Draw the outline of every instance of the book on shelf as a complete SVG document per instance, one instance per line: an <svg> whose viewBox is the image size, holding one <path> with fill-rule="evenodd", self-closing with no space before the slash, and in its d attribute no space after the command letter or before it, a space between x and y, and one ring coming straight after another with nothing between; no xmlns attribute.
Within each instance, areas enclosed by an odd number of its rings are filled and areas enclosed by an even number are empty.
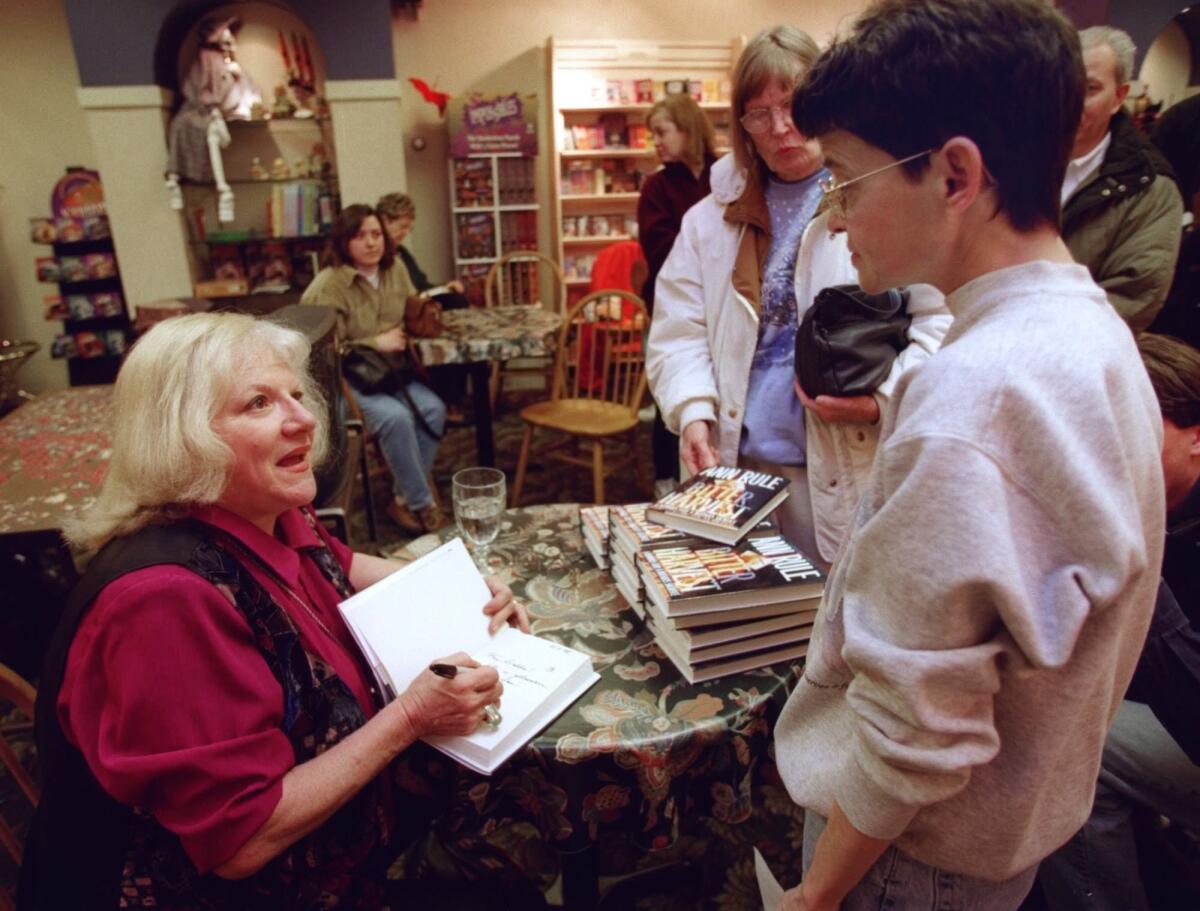
<svg viewBox="0 0 1200 911"><path fill-rule="evenodd" d="M492 258L496 256L495 231L495 223L492 213L488 212L460 213L455 216L458 259Z"/></svg>
<svg viewBox="0 0 1200 911"><path fill-rule="evenodd" d="M535 184L534 161L531 157L497 158L499 177L499 193L501 205L526 205L535 203Z"/></svg>
<svg viewBox="0 0 1200 911"><path fill-rule="evenodd" d="M603 148L614 149L629 148L629 135L627 118L623 113L615 112L602 114L599 120L599 124L603 140Z"/></svg>
<svg viewBox="0 0 1200 911"><path fill-rule="evenodd" d="M480 664L497 668L504 688L500 723L496 729L481 729L464 736L428 736L425 742L482 774L490 774L555 719L599 679L587 654L507 626L490 636L482 607L492 596L459 537L342 602L339 609L375 676L381 692L390 701L439 658L464 650Z"/></svg>
<svg viewBox="0 0 1200 911"><path fill-rule="evenodd" d="M237 245L228 244L215 244L208 248L210 272L212 279L234 281L247 278L246 264L243 260L242 251Z"/></svg>
<svg viewBox="0 0 1200 911"><path fill-rule="evenodd" d="M456 207L489 206L493 204L494 194L492 182L492 167L490 158L454 158L453 169Z"/></svg>
<svg viewBox="0 0 1200 911"><path fill-rule="evenodd" d="M656 634L656 644L689 683L693 684L733 674L740 673L802 658L807 653L808 641L797 641L744 654L693 663L677 651L671 640L660 637L651 617L646 624Z"/></svg>
<svg viewBox="0 0 1200 911"><path fill-rule="evenodd" d="M825 574L783 535L771 530L751 533L739 545L726 545L707 542L658 547L642 551L643 563L642 576L647 595L667 617L775 603L819 598L824 588Z"/></svg>
<svg viewBox="0 0 1200 911"><path fill-rule="evenodd" d="M788 497L788 479L773 474L736 467L714 466L698 472L671 492L653 503L646 511L646 516L653 521L730 545L737 541Z"/></svg>
<svg viewBox="0 0 1200 911"><path fill-rule="evenodd" d="M468 263L459 266L459 279L465 288L464 293L472 306L484 306L484 286L491 267L491 263Z"/></svg>

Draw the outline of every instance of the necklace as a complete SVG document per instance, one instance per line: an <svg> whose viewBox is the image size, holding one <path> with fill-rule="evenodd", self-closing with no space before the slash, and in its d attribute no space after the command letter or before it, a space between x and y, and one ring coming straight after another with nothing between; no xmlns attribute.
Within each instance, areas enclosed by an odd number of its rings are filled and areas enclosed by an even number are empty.
<svg viewBox="0 0 1200 911"><path fill-rule="evenodd" d="M224 532L219 533L224 545L238 556L243 564L248 561L263 571L319 628L330 642L336 647L363 673L363 661L342 643L305 598L301 597L276 569L234 537ZM368 681L368 690L378 703L379 697L378 688ZM316 531L314 520L306 510L304 514L310 525ZM370 681L372 676L367 672L363 680ZM296 625L289 616L288 620L294 629Z"/></svg>

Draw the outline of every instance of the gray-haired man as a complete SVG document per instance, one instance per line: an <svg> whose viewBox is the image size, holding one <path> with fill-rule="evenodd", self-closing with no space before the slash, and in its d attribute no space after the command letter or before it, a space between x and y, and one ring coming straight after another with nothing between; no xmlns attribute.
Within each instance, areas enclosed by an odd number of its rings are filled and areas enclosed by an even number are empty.
<svg viewBox="0 0 1200 911"><path fill-rule="evenodd" d="M1063 186L1062 235L1076 261L1088 267L1095 281L1106 291L1108 299L1135 332L1146 328L1161 308L1169 290L1180 243L1183 203L1169 164L1156 148L1143 139L1122 106L1129 89L1136 49L1126 32L1106 26L1096 26L1079 32L1087 78L1084 107Z"/></svg>

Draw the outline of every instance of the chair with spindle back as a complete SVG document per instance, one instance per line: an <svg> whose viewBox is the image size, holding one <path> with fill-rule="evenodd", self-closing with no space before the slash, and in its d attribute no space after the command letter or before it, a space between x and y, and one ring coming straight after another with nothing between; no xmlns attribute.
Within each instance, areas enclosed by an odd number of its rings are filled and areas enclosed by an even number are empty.
<svg viewBox="0 0 1200 911"><path fill-rule="evenodd" d="M555 431L559 437L537 450L548 457L593 470L594 502L604 503L604 477L631 463L637 468L641 465L636 437L638 414L646 389L645 362L644 357L648 319L645 305L637 295L625 291L607 290L588 294L573 306L563 322L554 364L550 400L524 407L519 414L526 425L512 493L512 506L518 506L529 459L533 451L536 430ZM604 440L628 436L630 443L625 452L605 463ZM588 441L591 453L587 458L567 450Z"/></svg>
<svg viewBox="0 0 1200 911"><path fill-rule="evenodd" d="M36 808L40 795L40 789L22 763L9 738L14 737L26 737L31 740L36 696L34 688L18 674L0 663L0 703L12 704L25 719L11 719L0 726L0 772L12 779L32 805ZM8 821L0 815L0 843L19 867L23 854L21 841ZM0 889L0 909L14 908L13 900L4 890Z"/></svg>
<svg viewBox="0 0 1200 911"><path fill-rule="evenodd" d="M522 250L505 254L493 264L485 279L484 292L485 307L540 304L544 309L557 313L562 311L566 300L566 287L562 270L554 260L536 251ZM489 395L493 410L502 385L501 363L495 362L492 366ZM503 365L503 374L534 373L545 379L544 367L523 368L507 363Z"/></svg>

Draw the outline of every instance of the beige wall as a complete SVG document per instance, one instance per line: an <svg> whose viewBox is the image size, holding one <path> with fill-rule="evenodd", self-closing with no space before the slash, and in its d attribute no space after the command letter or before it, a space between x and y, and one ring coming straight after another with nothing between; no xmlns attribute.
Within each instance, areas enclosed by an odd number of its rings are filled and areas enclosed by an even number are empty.
<svg viewBox="0 0 1200 911"><path fill-rule="evenodd" d="M742 34L748 38L762 28L785 22L804 29L822 43L866 5L865 0L812 0L803 4L781 0L747 0L733 5L726 0L568 0L441 0L423 5L415 16L397 12L393 25L397 75L402 84L402 117L409 192L418 207L418 224L408 244L433 281L449 279L453 263L449 218L445 127L434 106L424 101L407 80L414 75L454 95L476 91L537 93L539 97L541 154L537 166L539 201L548 206L549 200L546 41L551 34L560 39L621 38L631 39L726 40ZM550 250L548 214L538 219L541 249ZM417 136L426 140L425 149L415 152L410 142ZM375 201L344 199L343 203Z"/></svg>
<svg viewBox="0 0 1200 911"><path fill-rule="evenodd" d="M1188 87L1191 65L1191 48L1186 34L1176 22L1172 21L1159 34L1148 49L1139 76L1139 81L1147 86L1152 100L1163 102L1164 110L1194 93L1200 89Z"/></svg>
<svg viewBox="0 0 1200 911"><path fill-rule="evenodd" d="M0 94L0 336L42 343L42 349L18 374L24 387L36 391L67 385L66 362L49 359L50 340L61 328L61 322L45 322L40 315L43 296L57 292L56 286L35 281L35 258L51 254L50 247L33 244L29 238L28 217L49 214L50 191L68 163L96 168L97 163L87 122L76 95L79 79L62 0L3 0L0 6L0 82L4 87Z"/></svg>

